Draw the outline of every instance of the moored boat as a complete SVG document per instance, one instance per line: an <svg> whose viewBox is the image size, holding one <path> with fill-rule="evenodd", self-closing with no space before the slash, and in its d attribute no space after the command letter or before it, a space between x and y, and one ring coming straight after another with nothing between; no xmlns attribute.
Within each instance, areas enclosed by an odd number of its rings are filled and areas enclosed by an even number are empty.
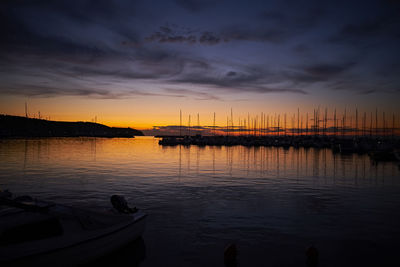
<svg viewBox="0 0 400 267"><path fill-rule="evenodd" d="M141 236L144 231L146 214L142 211L135 208L129 208L123 198L118 196L112 196L113 209L108 211L101 211L71 207L54 203L40 201L27 197L13 198L3 194L0 198L0 262L2 266L9 264L15 266L73 266L90 262L120 248Z"/></svg>

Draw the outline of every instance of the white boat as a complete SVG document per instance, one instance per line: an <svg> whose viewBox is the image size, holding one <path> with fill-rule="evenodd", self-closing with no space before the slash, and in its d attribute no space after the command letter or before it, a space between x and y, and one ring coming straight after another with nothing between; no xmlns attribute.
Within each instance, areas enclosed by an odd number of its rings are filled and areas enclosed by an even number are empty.
<svg viewBox="0 0 400 267"><path fill-rule="evenodd" d="M29 199L17 199L0 197L0 266L9 264L13 266L73 266L87 263L93 260L108 254L120 248L141 236L144 231L146 214L140 210L128 208L123 198L122 208L113 204L115 209L105 212L77 208Z"/></svg>

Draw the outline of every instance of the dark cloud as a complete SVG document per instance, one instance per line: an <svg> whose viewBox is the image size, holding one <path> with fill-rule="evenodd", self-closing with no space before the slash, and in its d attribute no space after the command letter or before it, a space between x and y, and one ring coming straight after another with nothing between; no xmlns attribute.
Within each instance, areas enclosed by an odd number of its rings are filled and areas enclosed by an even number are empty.
<svg viewBox="0 0 400 267"><path fill-rule="evenodd" d="M329 12L321 1L310 1L305 4L300 1L282 1L276 6L260 12L259 16L260 22L264 29L269 29L262 35L260 30L256 36L260 40L278 43L290 40L308 33L322 24L326 19Z"/></svg>
<svg viewBox="0 0 400 267"><path fill-rule="evenodd" d="M347 70L355 64L352 61L351 63L337 64L319 64L305 67L304 70L307 74L318 77L330 77L335 76L342 73L346 70Z"/></svg>
<svg viewBox="0 0 400 267"><path fill-rule="evenodd" d="M339 76L350 70L355 64L354 62L345 62L347 63L331 64L316 64L305 66L299 67L291 71L286 72L285 74L289 79L295 83L305 83L324 82L329 81L335 79Z"/></svg>
<svg viewBox="0 0 400 267"><path fill-rule="evenodd" d="M235 75L218 75L216 69L210 71L202 72L191 71L182 73L180 76L173 80L173 82L194 84L205 85L209 85L221 87L234 87L241 86L247 82L258 83L261 77L261 71L256 69L243 72L239 74L235 72ZM234 74L233 70L231 73Z"/></svg>
<svg viewBox="0 0 400 267"><path fill-rule="evenodd" d="M29 84L19 84L19 86L1 85L0 88L0 92L4 94L20 95L32 97L43 97L66 96L84 96L92 98L105 99L120 99L129 97L142 96L169 96L164 94L158 94L145 92L137 90L121 91L114 91L98 88L92 88L79 86L79 88L62 86L52 86Z"/></svg>
<svg viewBox="0 0 400 267"><path fill-rule="evenodd" d="M37 12L46 11L65 15L80 22L85 22L97 20L111 19L116 16L122 17L131 16L136 14L137 4L138 1L133 0L129 1L119 0L82 0L78 1L60 0L55 1L51 0L5 0L0 3L0 8L6 11L21 9L28 9L32 8Z"/></svg>
<svg viewBox="0 0 400 267"><path fill-rule="evenodd" d="M287 19L287 17L284 13L277 11L265 10L267 11L262 11L260 14L260 18L264 19L265 20L280 23L286 23Z"/></svg>
<svg viewBox="0 0 400 267"><path fill-rule="evenodd" d="M340 2L335 10L316 1L305 4L295 1L262 4L257 9L243 2L224 6L224 12L217 20L214 16L217 10L208 7L223 7L214 1L182 0L167 2L159 1L160 11L154 9L154 3L116 0L52 1L48 0L0 1L0 36L0 78L2 82L0 93L35 96L79 95L93 97L114 98L136 96L163 96L190 97L201 100L218 100L219 93L253 92L258 93L310 93L310 87L316 84L323 90L348 90L364 94L378 92L399 92L399 69L397 63L400 59L397 49L400 39L400 20L396 7L391 10L384 6L376 9L363 6L359 13L338 20L340 14L345 13ZM177 89L164 90L165 86L177 88L183 85L198 85L202 91ZM135 90L138 84L150 89ZM163 23L171 18L176 24ZM323 41L334 32L328 43ZM179 23L199 28L182 27ZM179 44L191 44L184 48ZM244 58L242 63L233 63ZM260 53L256 59L254 53Z"/></svg>
<svg viewBox="0 0 400 267"><path fill-rule="evenodd" d="M187 125L168 125L166 126L153 126L152 130L144 130L143 132L147 135L178 135L180 134L185 135L189 134L189 132L192 134L200 133L203 135L211 135L215 133L220 134L224 132L231 131L231 128L229 131L226 127L220 126L200 126L194 125L190 127Z"/></svg>
<svg viewBox="0 0 400 267"><path fill-rule="evenodd" d="M164 90L169 93L175 94L175 96L182 97L193 96L195 100L221 100L221 98L209 93L196 91L186 89L166 88Z"/></svg>
<svg viewBox="0 0 400 267"><path fill-rule="evenodd" d="M299 3L295 3L289 6L282 7L278 10L265 10L260 13L260 18L276 26L289 29L304 29L311 28L317 25L323 19L327 12L326 9L321 6L321 3L315 3L315 5L304 5ZM281 11L285 10L286 12Z"/></svg>
<svg viewBox="0 0 400 267"><path fill-rule="evenodd" d="M225 27L219 31L213 32L208 30L204 31L190 31L190 34L181 32L179 34L174 30L167 28L165 32L161 29L165 27L160 27L160 30L150 35L145 39L149 41L168 42L185 42L190 44L195 43L210 45L215 45L222 42L241 41L267 42L280 43L296 36L316 26L324 18L325 10L317 5L314 7L308 8L303 12L298 12L284 13L281 11L262 11L260 16L261 20L255 25L250 26L246 24L234 24ZM304 7L299 8L304 9Z"/></svg>
<svg viewBox="0 0 400 267"><path fill-rule="evenodd" d="M396 57L394 56L393 55L393 60L386 62L384 63L386 64L378 65L376 68L375 75L376 75L384 79L389 79L393 77L398 77L396 78L400 79L400 63Z"/></svg>
<svg viewBox="0 0 400 267"><path fill-rule="evenodd" d="M214 0L175 0L176 3L183 8L191 12L198 12L202 11L215 4L217 2Z"/></svg>
<svg viewBox="0 0 400 267"><path fill-rule="evenodd" d="M211 32L202 32L199 38L199 43L204 44L213 45L218 44L221 40L222 39L213 33Z"/></svg>
<svg viewBox="0 0 400 267"><path fill-rule="evenodd" d="M231 71L223 75L216 75L215 71L201 72L203 73L195 72L183 73L177 78L171 81L175 83L192 84L211 87L227 92L244 92L267 93L292 93L307 94L306 90L295 88L290 88L272 85L277 82L276 78L281 82L283 77L277 77L273 78L269 77L276 75L266 71L258 67L241 67L241 71Z"/></svg>
<svg viewBox="0 0 400 267"><path fill-rule="evenodd" d="M393 37L400 34L400 19L397 12L395 13L391 12L387 12L369 19L359 20L353 22L347 23L340 28L335 34L328 39L328 42L334 43L353 44L358 44L378 38L385 38L394 39Z"/></svg>
<svg viewBox="0 0 400 267"><path fill-rule="evenodd" d="M296 53L303 54L309 52L311 50L310 47L305 44L299 44L295 46L294 45L293 49Z"/></svg>
<svg viewBox="0 0 400 267"><path fill-rule="evenodd" d="M0 17L0 21L2 25L0 29L2 40L0 44L1 54L14 53L21 54L52 55L56 56L63 55L80 55L82 56L119 53L118 46L123 40L133 41L137 42L137 34L131 29L129 29L117 20L112 20L102 15L101 12L106 12L109 14L115 12L120 12L121 8L117 8L119 1L113 4L109 1L75 1L71 4L70 1L27 1L23 4L13 1L1 2ZM107 34L114 37L121 38L121 41L117 40L107 40ZM95 8L106 4L108 8Z"/></svg>
<svg viewBox="0 0 400 267"><path fill-rule="evenodd" d="M369 21L364 23L354 24L348 24L343 26L340 31L328 40L333 43L350 42L355 42L359 41L364 40L368 38L374 37L379 34L381 29L382 29L382 25L380 21L375 21L373 22Z"/></svg>
<svg viewBox="0 0 400 267"><path fill-rule="evenodd" d="M190 33L180 32L175 31L170 28L166 28L169 30L157 31L146 37L144 40L149 42L170 43L183 43L192 44L197 43L207 45L216 45L223 42L240 41L269 42L279 43L285 41L289 37L286 31L279 29L266 29L262 28L258 29L249 28L245 28L241 26L233 26L223 30L222 32L216 33L209 31L190 31ZM165 27L161 26L160 29Z"/></svg>
<svg viewBox="0 0 400 267"><path fill-rule="evenodd" d="M260 19L256 24L251 26L243 23L226 26L221 30L213 32L209 30L201 31L189 31L191 33L177 32L169 27L160 27L160 30L149 35L146 39L147 41L170 42L179 42L191 44L198 43L208 45L215 45L222 42L241 41L268 42L281 43L314 27L324 18L325 10L316 3L315 6L311 8L301 5L297 7L296 12L293 11L285 13L281 11L267 11L261 12ZM202 7L208 6L207 1L192 1L179 1L188 6L194 6L198 4ZM286 7L286 10L293 10L293 8ZM298 12L299 8L302 12Z"/></svg>
<svg viewBox="0 0 400 267"><path fill-rule="evenodd" d="M377 90L371 89L369 90L361 91L360 94L363 95L367 95L372 94L377 92Z"/></svg>
<svg viewBox="0 0 400 267"><path fill-rule="evenodd" d="M343 79L339 78L328 83L324 86L328 89L338 91L346 91L361 95L370 95L380 93L380 94L384 93L389 95L392 94L397 94L399 91L398 81L391 79L382 79L372 76L369 80L362 77L355 77Z"/></svg>
<svg viewBox="0 0 400 267"><path fill-rule="evenodd" d="M285 29L279 28L248 28L241 26L232 26L231 28L225 29L221 35L221 39L226 42L233 41L247 41L264 42L268 42L279 43L285 41L289 37L288 33Z"/></svg>
<svg viewBox="0 0 400 267"><path fill-rule="evenodd" d="M148 42L171 43L184 43L193 44L197 42L197 36L193 34L194 31L192 30L177 26L178 25L168 25L167 23L167 25L159 27L159 31L157 31L150 35L146 37L145 38L144 40Z"/></svg>
<svg viewBox="0 0 400 267"><path fill-rule="evenodd" d="M175 75L182 70L184 60L170 53L160 49L149 49L145 47L126 48L117 40L107 39L107 35L102 36L103 33L112 36L120 36L121 40L135 40L135 33L115 22L104 24L99 22L113 18L98 13L107 9L100 8L99 12L92 10L87 14L80 13L93 2L83 1L64 8L65 1L61 1L54 5L52 1L29 1L18 7L14 1L7 7L2 1L1 10L1 19L2 25L0 32L3 37L0 46L0 78L2 82L1 93L20 95L46 97L51 96L70 95L85 96L99 98L119 98L127 96L157 96L158 94L134 90L126 90L120 86L116 86L115 83L122 83L134 80L158 80ZM116 6L109 1L104 1L111 5L108 9L111 13L115 12L119 13L119 0ZM87 41L85 34L92 35L100 41ZM76 35L69 37L64 31L70 30ZM81 15L88 15L91 19L77 19ZM38 25L33 24L33 17L41 21ZM100 35L93 35L93 30L99 31ZM100 83L107 84L107 86L96 86ZM54 21L47 20L54 17L58 19ZM100 20L93 23L96 18ZM83 28L77 27L76 23ZM75 33L81 31L79 35Z"/></svg>
<svg viewBox="0 0 400 267"><path fill-rule="evenodd" d="M165 33L157 32L156 32L151 35L145 38L145 41L149 41L152 42L156 41L162 43L186 43L191 44L196 43L196 36L192 35L185 36L181 35L169 35Z"/></svg>
<svg viewBox="0 0 400 267"><path fill-rule="evenodd" d="M286 88L280 87L275 88L264 86L260 86L258 87L254 87L254 89L249 91L253 91L259 93L290 93L306 95L309 94L308 92L303 89L290 88Z"/></svg>
<svg viewBox="0 0 400 267"><path fill-rule="evenodd" d="M53 86L44 84L38 85L27 83L22 83L17 86L13 85L10 86L6 85L0 86L0 93L6 94L21 95L32 97L39 97L70 96L84 96L92 98L105 99L118 99L145 96L174 97L189 97L198 100L216 100L221 101L221 98L210 93L184 89L166 88L164 89L165 93L153 93L135 89L117 90L110 90L102 88L87 87L80 85L79 89L71 86L72 85L62 86Z"/></svg>
<svg viewBox="0 0 400 267"><path fill-rule="evenodd" d="M128 58L122 54L115 53L111 54L100 53L96 54L70 53L55 54L46 52L39 54L27 54L23 57L15 53L1 56L3 64L0 63L0 77L9 76L13 74L19 74L22 78L28 70L34 70L35 76L46 76L52 73L69 77L72 79L78 79L84 77L94 77L102 79L112 79L112 78L125 80L134 79L158 79L167 78L179 74L184 66L185 60L161 50L150 50L142 49L136 53L132 54L132 58ZM200 63L196 61L190 63L198 67Z"/></svg>
<svg viewBox="0 0 400 267"><path fill-rule="evenodd" d="M326 16L328 12L322 5L321 7L321 2L317 1L315 5L309 6L307 8L304 12L305 13L297 11L296 14L291 22L289 22L293 24L291 26L304 29L310 29L319 25L321 22ZM299 4L301 4L300 1Z"/></svg>

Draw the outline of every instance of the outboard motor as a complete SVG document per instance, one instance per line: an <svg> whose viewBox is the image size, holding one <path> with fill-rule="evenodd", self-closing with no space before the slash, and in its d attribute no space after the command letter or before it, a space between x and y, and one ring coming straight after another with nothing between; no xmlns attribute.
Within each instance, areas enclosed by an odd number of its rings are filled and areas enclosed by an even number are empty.
<svg viewBox="0 0 400 267"><path fill-rule="evenodd" d="M133 209L128 206L127 202L123 196L116 195L112 195L110 199L113 206L118 212L127 214L130 213L134 213L138 210L137 209L135 206Z"/></svg>

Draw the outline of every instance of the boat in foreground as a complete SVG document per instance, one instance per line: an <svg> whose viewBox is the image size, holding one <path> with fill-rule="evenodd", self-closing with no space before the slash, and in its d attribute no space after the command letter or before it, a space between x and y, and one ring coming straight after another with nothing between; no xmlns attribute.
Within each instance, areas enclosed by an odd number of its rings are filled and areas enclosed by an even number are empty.
<svg viewBox="0 0 400 267"><path fill-rule="evenodd" d="M95 259L103 256L120 248L141 236L144 231L146 214L141 210L129 208L122 197L114 195L111 199L114 209L102 212L94 210L77 208L53 203L40 201L27 197L14 198L7 196L3 192L0 196L0 265L27 266L73 266L88 263Z"/></svg>

